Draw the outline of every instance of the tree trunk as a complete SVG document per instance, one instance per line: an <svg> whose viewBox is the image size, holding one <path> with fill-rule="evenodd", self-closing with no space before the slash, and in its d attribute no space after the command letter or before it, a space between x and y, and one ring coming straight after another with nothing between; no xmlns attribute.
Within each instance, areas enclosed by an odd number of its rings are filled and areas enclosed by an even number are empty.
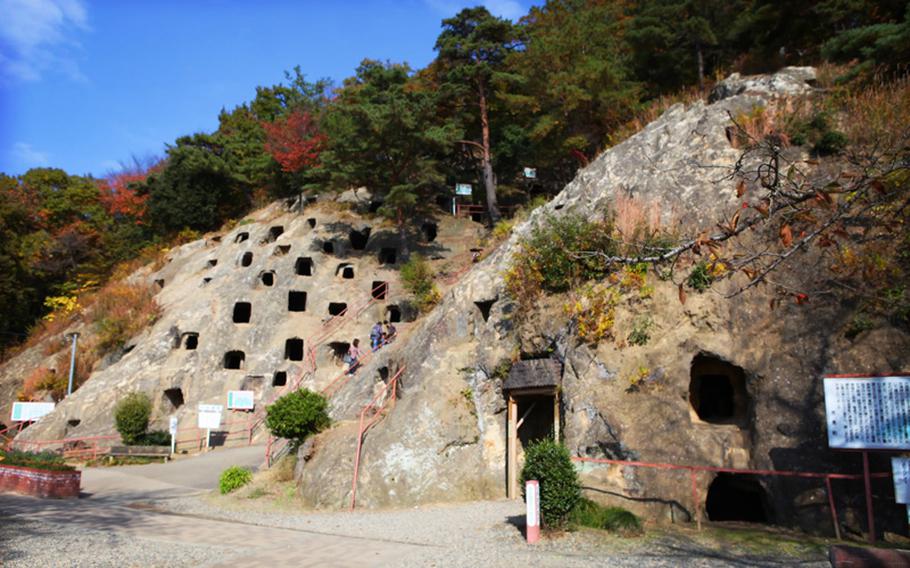
<svg viewBox="0 0 910 568"><path fill-rule="evenodd" d="M697 62L698 82L699 91L703 92L705 87L704 78L704 61L702 47L700 42L696 42L695 46Z"/></svg>
<svg viewBox="0 0 910 568"><path fill-rule="evenodd" d="M402 209L399 207L397 210L397 222L399 237L401 244L401 261L406 262L409 257L409 249L407 237L406 225Z"/></svg>
<svg viewBox="0 0 910 568"><path fill-rule="evenodd" d="M482 136L482 160L483 178L486 194L487 206L491 224L495 224L500 218L500 213L498 208L496 192L496 185L491 160L491 151L489 121L488 115L487 102L483 83L479 83L479 102L481 118Z"/></svg>

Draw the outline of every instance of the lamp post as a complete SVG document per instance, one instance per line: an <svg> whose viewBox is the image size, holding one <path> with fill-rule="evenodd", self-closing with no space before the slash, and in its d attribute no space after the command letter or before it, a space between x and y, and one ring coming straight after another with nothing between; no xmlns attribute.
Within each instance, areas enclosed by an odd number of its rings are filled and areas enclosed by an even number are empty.
<svg viewBox="0 0 910 568"><path fill-rule="evenodd" d="M73 388L73 383L75 367L75 362L79 332L74 332L67 335L72 341L72 347L68 381L67 396L71 395Z"/></svg>

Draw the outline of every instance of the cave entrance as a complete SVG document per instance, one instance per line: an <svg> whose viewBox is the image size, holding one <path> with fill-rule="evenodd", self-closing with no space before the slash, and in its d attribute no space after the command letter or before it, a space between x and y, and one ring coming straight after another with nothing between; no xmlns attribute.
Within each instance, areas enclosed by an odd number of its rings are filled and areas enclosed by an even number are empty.
<svg viewBox="0 0 910 568"><path fill-rule="evenodd" d="M184 396L181 388L169 388L164 391L163 395L164 399L170 406L170 411L179 409L184 403Z"/></svg>
<svg viewBox="0 0 910 568"><path fill-rule="evenodd" d="M705 510L710 521L739 521L755 523L771 523L768 494L755 476L719 473L709 486L705 506Z"/></svg>
<svg viewBox="0 0 910 568"><path fill-rule="evenodd" d="M347 304L340 302L331 302L328 306L328 312L330 316L337 316L344 315L347 309Z"/></svg>
<svg viewBox="0 0 910 568"><path fill-rule="evenodd" d="M316 227L317 223L317 222L316 218L309 218L308 217L307 222L308 225L311 229Z"/></svg>
<svg viewBox="0 0 910 568"><path fill-rule="evenodd" d="M401 309L396 305L389 305L386 310L387 314L386 318L392 323L397 323L401 322Z"/></svg>
<svg viewBox="0 0 910 568"><path fill-rule="evenodd" d="M421 229L425 240L429 243L433 242L436 238L438 233L438 227L436 223L431 222L427 222L422 224Z"/></svg>
<svg viewBox="0 0 910 568"><path fill-rule="evenodd" d="M295 291L293 290L288 292L288 311L293 312L302 312L306 311L307 293L303 291Z"/></svg>
<svg viewBox="0 0 910 568"><path fill-rule="evenodd" d="M284 256L288 254L291 248L291 245L277 245L273 252L273 256Z"/></svg>
<svg viewBox="0 0 910 568"><path fill-rule="evenodd" d="M332 241L325 241L322 245L322 249L325 254L333 255L335 253L335 249L334 244Z"/></svg>
<svg viewBox="0 0 910 568"><path fill-rule="evenodd" d="M186 350L194 350L198 348L199 333L193 332L188 332L183 334L183 345Z"/></svg>
<svg viewBox="0 0 910 568"><path fill-rule="evenodd" d="M492 306L494 305L498 298L493 298L493 299L474 301L475 305L478 309L481 315L484 322L488 322Z"/></svg>
<svg viewBox="0 0 910 568"><path fill-rule="evenodd" d="M234 242L237 243L241 243L249 239L249 233L247 232L241 232L236 235Z"/></svg>
<svg viewBox="0 0 910 568"><path fill-rule="evenodd" d="M558 440L560 435L560 411L559 390L561 381L562 365L556 359L537 359L517 362L511 368L502 388L507 400L507 433L506 448L507 496L514 499L521 495L518 483L518 473L522 466L524 450L533 442L549 438Z"/></svg>
<svg viewBox="0 0 910 568"><path fill-rule="evenodd" d="M242 351L228 351L224 357L224 369L242 369L245 358L245 353Z"/></svg>
<svg viewBox="0 0 910 568"><path fill-rule="evenodd" d="M242 324L249 323L251 318L251 303L247 302L237 302L234 307L233 314L233 322L235 323Z"/></svg>
<svg viewBox="0 0 910 568"><path fill-rule="evenodd" d="M285 353L284 357L286 360L297 361L302 361L304 357L304 341L300 338L291 338L286 340Z"/></svg>
<svg viewBox="0 0 910 568"><path fill-rule="evenodd" d="M349 238L351 246L353 250L363 250L366 248L369 237L371 233L371 227L366 227L359 231L352 229L349 233Z"/></svg>
<svg viewBox="0 0 910 568"><path fill-rule="evenodd" d="M378 261L380 265L389 264L395 264L397 256L397 252L395 248L384 247L380 249L378 256Z"/></svg>
<svg viewBox="0 0 910 568"><path fill-rule="evenodd" d="M691 406L698 421L714 424L732 424L744 427L747 423L749 407L749 399L745 382L745 373L743 369L717 357L705 354L698 354L692 361L690 378L689 397Z"/></svg>
<svg viewBox="0 0 910 568"><path fill-rule="evenodd" d="M275 271L265 271L260 275L261 281L264 286L269 287L273 286L275 282Z"/></svg>
<svg viewBox="0 0 910 568"><path fill-rule="evenodd" d="M240 263L242 267L248 267L252 264L253 258L253 252L245 252L241 258Z"/></svg>
<svg viewBox="0 0 910 568"><path fill-rule="evenodd" d="M350 343L346 342L337 341L328 343L328 347L331 351L332 361L336 366L340 366L343 362L345 356L348 352L350 347Z"/></svg>
<svg viewBox="0 0 910 568"><path fill-rule="evenodd" d="M313 261L311 257L298 257L295 264L295 274L302 276L313 276Z"/></svg>
<svg viewBox="0 0 910 568"><path fill-rule="evenodd" d="M272 387L282 387L287 385L287 371L278 371L273 374Z"/></svg>
<svg viewBox="0 0 910 568"><path fill-rule="evenodd" d="M270 228L268 233L266 237L263 241L263 244L274 242L279 236L283 234L284 230L284 226L274 226Z"/></svg>
<svg viewBox="0 0 910 568"><path fill-rule="evenodd" d="M355 270L353 265L349 263L340 263L336 269L336 276L340 275L342 279L354 279L355 275Z"/></svg>
<svg viewBox="0 0 910 568"><path fill-rule="evenodd" d="M371 288L371 294L373 299L378 300L385 300L387 296L388 292L388 283L384 281L373 281Z"/></svg>

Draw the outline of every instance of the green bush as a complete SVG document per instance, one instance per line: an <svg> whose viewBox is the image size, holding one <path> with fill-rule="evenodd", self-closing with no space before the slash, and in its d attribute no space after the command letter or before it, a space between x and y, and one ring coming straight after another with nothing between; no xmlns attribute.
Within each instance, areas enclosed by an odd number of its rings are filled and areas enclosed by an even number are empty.
<svg viewBox="0 0 910 568"><path fill-rule="evenodd" d="M170 432L159 430L154 430L156 431L147 432L138 438L137 445L150 446L170 446L171 440Z"/></svg>
<svg viewBox="0 0 910 568"><path fill-rule="evenodd" d="M74 467L66 464L62 455L50 451L38 452L30 452L14 450L8 450L4 451L0 450L0 465L8 465L55 471L71 471L75 469Z"/></svg>
<svg viewBox="0 0 910 568"><path fill-rule="evenodd" d="M236 466L231 466L222 472L219 481L220 494L226 494L242 487L252 481L252 473L247 469Z"/></svg>
<svg viewBox="0 0 910 568"><path fill-rule="evenodd" d="M525 452L525 463L521 473L522 493L527 480L538 480L540 490L540 508L542 525L547 528L560 528L564 526L580 498L581 492L579 480L568 449L563 445L552 440L542 440L530 445Z"/></svg>
<svg viewBox="0 0 910 568"><path fill-rule="evenodd" d="M822 156L839 154L847 145L848 141L846 135L838 131L831 130L823 133L814 147L815 152Z"/></svg>
<svg viewBox="0 0 910 568"><path fill-rule="evenodd" d="M429 265L421 255L415 253L401 268L400 274L403 285L414 298L415 306L422 312L426 311L439 302L440 296L433 281L433 273Z"/></svg>
<svg viewBox="0 0 910 568"><path fill-rule="evenodd" d="M581 498L573 509L569 517L569 523L576 527L587 527L629 534L641 532L641 523L637 516L621 507L605 507L595 502L585 498Z"/></svg>
<svg viewBox="0 0 910 568"><path fill-rule="evenodd" d="M151 410L151 401L145 393L134 392L129 394L115 406L115 420L116 428L125 444L132 445L138 444L147 431Z"/></svg>
<svg viewBox="0 0 910 568"><path fill-rule="evenodd" d="M707 261L703 261L695 265L687 278L687 283L689 287L699 292L703 292L709 288L713 282L714 278L709 269Z"/></svg>
<svg viewBox="0 0 910 568"><path fill-rule="evenodd" d="M330 424L327 401L324 396L306 389L302 389L282 396L267 408L266 425L273 436L288 439L296 446L303 442L306 438L324 429Z"/></svg>

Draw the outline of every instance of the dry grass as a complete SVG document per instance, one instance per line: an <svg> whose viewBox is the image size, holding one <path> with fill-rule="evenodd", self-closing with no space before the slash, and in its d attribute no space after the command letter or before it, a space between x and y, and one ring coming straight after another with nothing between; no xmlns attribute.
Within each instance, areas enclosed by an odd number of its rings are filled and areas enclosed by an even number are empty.
<svg viewBox="0 0 910 568"><path fill-rule="evenodd" d="M905 76L893 81L875 80L861 88L847 88L839 98L838 105L844 117L842 127L851 143L858 147L874 148L878 151L887 155L896 153L904 150L910 138L910 77Z"/></svg>
<svg viewBox="0 0 910 568"><path fill-rule="evenodd" d="M607 148L617 145L639 132L662 115L666 111L673 106L680 103L687 105L704 99L704 93L695 87L693 87L673 94L660 97L649 102L637 113L635 117L618 128L608 136ZM597 152L598 155L602 150Z"/></svg>

